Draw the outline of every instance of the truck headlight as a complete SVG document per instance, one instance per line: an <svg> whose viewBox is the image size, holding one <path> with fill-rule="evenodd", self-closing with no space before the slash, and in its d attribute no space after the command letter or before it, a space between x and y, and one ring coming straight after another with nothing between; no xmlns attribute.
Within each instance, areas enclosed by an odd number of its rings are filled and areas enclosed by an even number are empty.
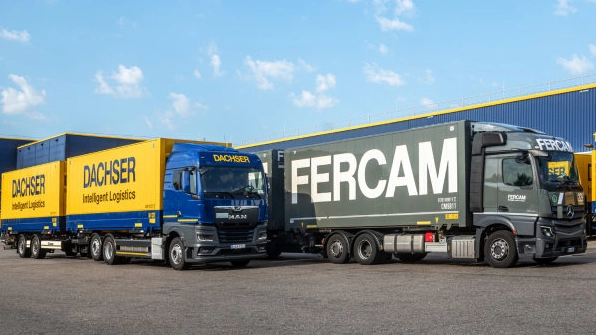
<svg viewBox="0 0 596 335"><path fill-rule="evenodd" d="M197 236L197 240L200 242L213 242L214 240L214 235L212 234L204 234L198 233Z"/></svg>
<svg viewBox="0 0 596 335"><path fill-rule="evenodd" d="M261 241L267 240L267 232L265 231L261 231L258 236L258 240Z"/></svg>
<svg viewBox="0 0 596 335"><path fill-rule="evenodd" d="M551 227L545 226L540 226L540 229L543 236L549 237L553 237L555 236L554 232L553 232Z"/></svg>

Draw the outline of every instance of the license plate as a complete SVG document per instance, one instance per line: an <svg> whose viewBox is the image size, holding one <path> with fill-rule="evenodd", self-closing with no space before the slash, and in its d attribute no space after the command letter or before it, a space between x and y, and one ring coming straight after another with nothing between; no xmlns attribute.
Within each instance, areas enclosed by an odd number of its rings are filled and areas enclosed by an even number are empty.
<svg viewBox="0 0 596 335"><path fill-rule="evenodd" d="M242 249L246 248L246 245L244 244L232 244L230 247L230 249Z"/></svg>
<svg viewBox="0 0 596 335"><path fill-rule="evenodd" d="M570 253L575 252L575 247L568 247L566 250L567 253Z"/></svg>

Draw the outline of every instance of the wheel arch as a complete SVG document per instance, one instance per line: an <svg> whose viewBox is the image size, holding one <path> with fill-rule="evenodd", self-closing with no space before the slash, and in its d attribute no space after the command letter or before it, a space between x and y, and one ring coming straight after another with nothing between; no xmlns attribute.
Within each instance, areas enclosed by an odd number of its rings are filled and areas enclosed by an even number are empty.
<svg viewBox="0 0 596 335"><path fill-rule="evenodd" d="M325 238L323 246L323 257L327 257L326 253L326 249L329 241L332 236L338 235L343 237L347 243L348 249L349 254L351 255L351 251L353 244L354 235L344 230L335 230L331 232L325 237Z"/></svg>
<svg viewBox="0 0 596 335"><path fill-rule="evenodd" d="M476 243L476 254L480 256L476 258L480 261L483 261L485 256L484 253L484 246L488 237L495 232L505 230L511 232L515 237L516 231L514 225L511 220L506 217L494 215L495 216L487 216L483 218L475 223L476 227L476 238L479 243Z"/></svg>
<svg viewBox="0 0 596 335"><path fill-rule="evenodd" d="M364 234L368 234L372 236L376 243L379 248L380 252L384 250L383 243L383 234L374 230L367 229L359 231L353 236L352 241L356 239L360 236ZM351 242L350 247L350 248L354 248Z"/></svg>

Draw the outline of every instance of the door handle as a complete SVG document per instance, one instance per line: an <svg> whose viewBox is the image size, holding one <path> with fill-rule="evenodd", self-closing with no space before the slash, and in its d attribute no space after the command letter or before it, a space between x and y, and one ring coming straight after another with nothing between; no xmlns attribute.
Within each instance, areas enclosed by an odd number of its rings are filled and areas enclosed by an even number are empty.
<svg viewBox="0 0 596 335"><path fill-rule="evenodd" d="M508 207L504 206L498 206L498 211L501 212L507 212L509 211Z"/></svg>

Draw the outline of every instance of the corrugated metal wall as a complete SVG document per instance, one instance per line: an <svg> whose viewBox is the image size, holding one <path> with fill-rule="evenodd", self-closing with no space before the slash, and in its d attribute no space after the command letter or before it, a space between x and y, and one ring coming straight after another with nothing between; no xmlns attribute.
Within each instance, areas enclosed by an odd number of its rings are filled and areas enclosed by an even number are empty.
<svg viewBox="0 0 596 335"><path fill-rule="evenodd" d="M545 94L537 97L533 96L523 97L519 100L490 104L480 107L444 113L440 112L384 124L367 126L341 131L325 133L314 136L304 136L297 138L269 142L265 144L258 144L243 146L240 150L249 151L258 151L274 149L285 149L350 138L371 135L447 122L462 120L469 120L504 123L537 129L549 134L567 139L572 145L576 152L586 151L583 145L589 143L594 144L594 134L596 130L596 85L569 88L562 93Z"/></svg>
<svg viewBox="0 0 596 335"><path fill-rule="evenodd" d="M30 142L30 140L20 139L16 139L0 138L0 174L4 172L11 171L16 168L17 148ZM0 195L2 191L0 182Z"/></svg>
<svg viewBox="0 0 596 335"><path fill-rule="evenodd" d="M137 139L132 139L108 137L100 137L91 135L69 134L63 134L58 136L43 140L38 141L22 147L18 149L16 160L18 169L46 163L59 160L66 160L67 158L97 151L139 142Z"/></svg>
<svg viewBox="0 0 596 335"><path fill-rule="evenodd" d="M17 147L21 146L31 142L30 140L20 139L16 139L0 138L0 173L13 170L16 168Z"/></svg>

